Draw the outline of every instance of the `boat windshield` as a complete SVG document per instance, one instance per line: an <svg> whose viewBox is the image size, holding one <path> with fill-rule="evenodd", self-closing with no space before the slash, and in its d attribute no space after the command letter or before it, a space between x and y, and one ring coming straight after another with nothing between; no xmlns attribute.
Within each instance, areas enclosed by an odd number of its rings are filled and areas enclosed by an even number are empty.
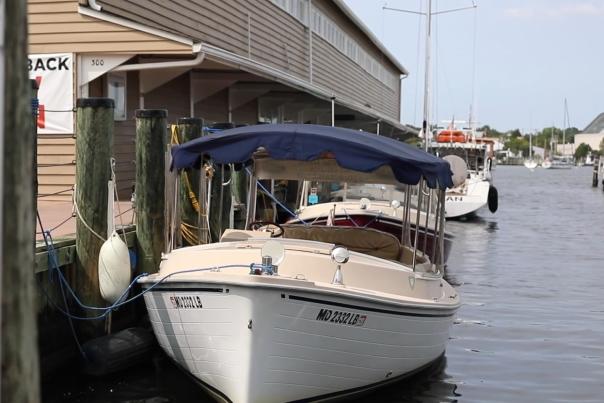
<svg viewBox="0 0 604 403"><path fill-rule="evenodd" d="M353 201L358 201L362 199L367 199L371 201L381 201L389 204L396 199L402 204L405 199L405 185L377 184L368 184L341 182L323 182L309 181L305 187L305 195L301 205ZM410 206L416 209L416 192L412 191L412 197L410 201Z"/></svg>
<svg viewBox="0 0 604 403"><path fill-rule="evenodd" d="M470 171L478 171L484 169L485 161L485 150L482 146L472 147L462 147L450 146L447 142L446 145L440 146L436 146L431 148L432 153L441 158L450 155L455 155L463 159L466 163Z"/></svg>

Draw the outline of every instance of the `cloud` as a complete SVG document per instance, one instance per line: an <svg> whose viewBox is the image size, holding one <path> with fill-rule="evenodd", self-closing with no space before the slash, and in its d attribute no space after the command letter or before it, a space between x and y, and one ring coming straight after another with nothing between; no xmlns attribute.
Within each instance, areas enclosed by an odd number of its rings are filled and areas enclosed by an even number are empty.
<svg viewBox="0 0 604 403"><path fill-rule="evenodd" d="M597 5L590 2L577 2L575 1L556 4L552 4L552 2L547 2L540 6L536 5L504 9L504 15L507 17L520 19L537 18L560 18L576 16L591 17L595 17L604 16L604 5Z"/></svg>

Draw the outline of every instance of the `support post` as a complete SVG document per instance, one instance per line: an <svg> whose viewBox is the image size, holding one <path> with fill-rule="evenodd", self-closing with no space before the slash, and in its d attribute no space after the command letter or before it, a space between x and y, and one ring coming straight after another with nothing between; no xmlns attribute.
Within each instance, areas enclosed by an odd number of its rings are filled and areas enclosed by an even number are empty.
<svg viewBox="0 0 604 403"><path fill-rule="evenodd" d="M194 245L193 239L198 237L200 224L198 210L200 206L199 201L199 187L198 189L200 171L197 169L185 169L180 174L179 188L181 232L183 236L183 245ZM201 118L180 118L178 121L178 141L180 144L201 137L203 122Z"/></svg>
<svg viewBox="0 0 604 403"><path fill-rule="evenodd" d="M597 187L598 185L598 179L599 161L599 157L596 157L594 161L592 177L592 187Z"/></svg>
<svg viewBox="0 0 604 403"><path fill-rule="evenodd" d="M76 101L76 175L75 204L77 216L76 227L76 291L83 303L90 306L104 306L105 304L100 294L98 274L98 258L101 246L107 237L107 218L108 182L111 177L111 164L110 159L113 146L114 118L114 100L109 98L81 98ZM85 337L98 336L102 331L102 321L87 321L82 323L81 329ZM83 312L85 316L97 316L98 312Z"/></svg>
<svg viewBox="0 0 604 403"><path fill-rule="evenodd" d="M0 51L0 89L0 104L1 140L0 155L2 166L0 170L3 194L0 224L2 228L1 239L0 281L1 305L0 354L2 360L0 402L40 402L38 341L34 282L32 278L34 264L34 214L32 177L33 141L32 130L31 87L27 74L27 1L16 1L0 1Z"/></svg>
<svg viewBox="0 0 604 403"><path fill-rule="evenodd" d="M165 176L164 150L166 149L167 129L166 119L167 115L167 110L142 110L135 111L136 121L136 224L138 259L138 272L154 273L158 271L161 257L161 252L165 250L164 238L165 226L164 220L165 208L164 194Z"/></svg>
<svg viewBox="0 0 604 403"><path fill-rule="evenodd" d="M332 95L331 100L331 126L334 127L335 125L335 101L336 97Z"/></svg>
<svg viewBox="0 0 604 403"><path fill-rule="evenodd" d="M230 219L229 218L232 200L231 181L230 183L231 173L227 166L214 164L214 173L211 184L209 216L210 230L211 238L212 242L217 242L220 238L224 229L228 228Z"/></svg>

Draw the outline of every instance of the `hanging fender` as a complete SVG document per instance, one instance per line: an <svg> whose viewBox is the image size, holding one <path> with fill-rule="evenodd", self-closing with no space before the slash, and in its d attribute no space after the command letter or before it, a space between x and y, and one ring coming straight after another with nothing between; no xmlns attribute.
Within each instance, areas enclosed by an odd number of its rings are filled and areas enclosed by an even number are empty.
<svg viewBox="0 0 604 403"><path fill-rule="evenodd" d="M109 237L103 244L99 253L98 266L99 286L101 295L104 300L111 304L115 303L119 299L129 286L131 279L130 257L128 247L115 231Z"/></svg>
<svg viewBox="0 0 604 403"><path fill-rule="evenodd" d="M488 195L488 207L491 212L494 213L497 211L498 207L498 192L496 188L494 186L490 185Z"/></svg>

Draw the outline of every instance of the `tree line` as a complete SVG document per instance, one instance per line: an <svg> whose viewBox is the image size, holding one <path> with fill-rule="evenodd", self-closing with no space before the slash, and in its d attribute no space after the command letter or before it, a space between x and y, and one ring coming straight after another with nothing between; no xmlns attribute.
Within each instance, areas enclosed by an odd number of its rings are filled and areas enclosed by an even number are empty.
<svg viewBox="0 0 604 403"><path fill-rule="evenodd" d="M575 127L567 128L565 132L561 129L556 127L547 127L533 134L532 139L533 147L540 147L545 149L548 155L551 151L555 144L563 144L563 140L567 143L574 143L574 138L577 133L581 133L579 129ZM504 148L515 154L529 155L529 134L522 134L519 129L516 129L505 132L501 132L487 125L479 129L486 137L498 138L504 141ZM604 141L602 141L598 150L592 150L589 145L582 143L575 149L574 154L575 159L585 158L589 153L603 155L604 153Z"/></svg>

